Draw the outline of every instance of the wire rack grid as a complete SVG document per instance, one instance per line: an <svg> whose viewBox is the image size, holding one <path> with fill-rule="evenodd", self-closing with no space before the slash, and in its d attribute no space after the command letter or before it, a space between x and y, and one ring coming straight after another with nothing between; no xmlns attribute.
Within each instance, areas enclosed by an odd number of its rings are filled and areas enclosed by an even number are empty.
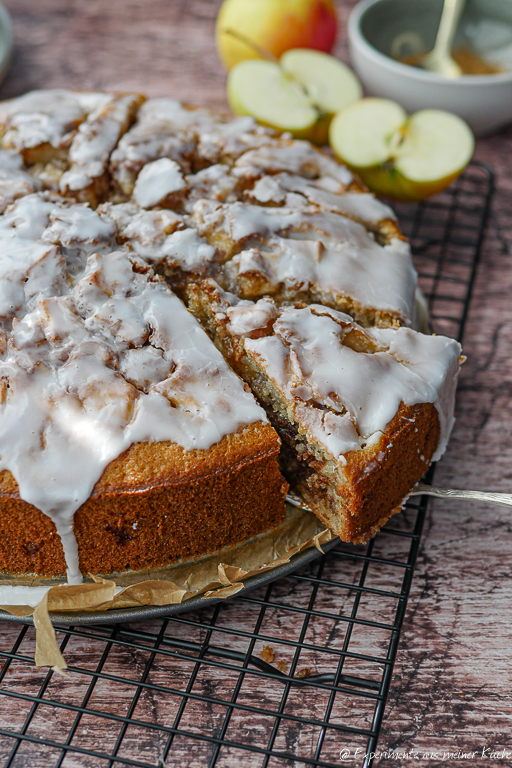
<svg viewBox="0 0 512 768"><path fill-rule="evenodd" d="M195 611L138 623L57 627L60 647L69 664L69 677L63 678L50 670L34 668L34 627L0 623L0 760L4 768L117 768L121 766L189 768L276 768L284 766L315 766L329 768L347 765L368 767L373 763L423 527L427 498L412 499L366 547L339 544L297 573L224 602ZM434 330L461 339L493 190L492 174L484 165L472 164L455 186L427 203L397 206L401 226L411 240L422 287L429 301Z"/></svg>

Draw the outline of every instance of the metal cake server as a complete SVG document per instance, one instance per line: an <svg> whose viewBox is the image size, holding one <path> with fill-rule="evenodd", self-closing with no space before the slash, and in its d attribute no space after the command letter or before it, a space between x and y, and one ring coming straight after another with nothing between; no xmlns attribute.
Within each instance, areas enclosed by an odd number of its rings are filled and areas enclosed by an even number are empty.
<svg viewBox="0 0 512 768"><path fill-rule="evenodd" d="M424 484L417 483L409 494L409 496L416 495L429 495L442 498L452 498L456 499L481 501L506 506L512 506L512 494L471 490L442 489Z"/></svg>
<svg viewBox="0 0 512 768"><path fill-rule="evenodd" d="M409 493L408 496L421 495L429 495L442 498L483 501L489 503L512 507L512 494L471 490L466 490L444 489L420 483L417 483ZM288 493L285 500L292 505L305 511L311 511L308 505L296 493Z"/></svg>

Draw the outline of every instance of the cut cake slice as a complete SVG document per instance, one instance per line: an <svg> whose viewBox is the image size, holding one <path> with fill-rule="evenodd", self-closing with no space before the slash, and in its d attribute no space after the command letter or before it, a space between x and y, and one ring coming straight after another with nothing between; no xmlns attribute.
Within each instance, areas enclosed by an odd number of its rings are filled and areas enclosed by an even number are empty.
<svg viewBox="0 0 512 768"><path fill-rule="evenodd" d="M363 325L410 325L414 323L417 275L412 263L409 244L399 237L393 237L388 244L381 245L363 225L343 215L309 206L302 208L267 207L241 202L223 203L201 200L195 204L191 221L201 236L221 252L223 265L213 277L226 289L242 298L254 299L270 294L278 301L302 300L307 303L318 302L351 314Z"/></svg>
<svg viewBox="0 0 512 768"><path fill-rule="evenodd" d="M455 391L461 356L460 344L449 338L421 334L407 328L361 328L348 315L319 305L278 307L270 297L255 302L241 301L209 280L191 289L191 306L235 369L249 382L283 440L282 468L291 485L296 488L321 520L345 541L362 542L373 536L401 503L432 462L443 453L452 427Z"/></svg>
<svg viewBox="0 0 512 768"><path fill-rule="evenodd" d="M157 98L147 100L140 109L133 127L125 134L112 154L110 167L117 193L126 198L132 194L139 174L145 165L166 158L176 162L184 174L226 161L232 161L254 146L270 143L275 140L276 132L258 125L252 118L225 119L217 112L207 109L190 107L170 98Z"/></svg>
<svg viewBox="0 0 512 768"><path fill-rule="evenodd" d="M35 90L22 96L0 103L0 148L19 154L22 159L21 169L28 171L48 189L52 189L83 202L89 202L94 206L104 198L109 188L108 167L110 156L123 133L127 130L144 98L141 94L129 93L75 92L63 89Z"/></svg>

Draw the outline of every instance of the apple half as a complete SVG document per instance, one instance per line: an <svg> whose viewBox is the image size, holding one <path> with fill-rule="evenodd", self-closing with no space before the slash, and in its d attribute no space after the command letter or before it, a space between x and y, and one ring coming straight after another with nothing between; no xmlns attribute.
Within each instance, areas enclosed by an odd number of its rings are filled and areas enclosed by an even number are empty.
<svg viewBox="0 0 512 768"><path fill-rule="evenodd" d="M241 62L229 71L227 83L227 96L232 111L238 115L250 115L263 124L281 131L288 131L298 138L304 138L318 144L327 143L329 123L338 111L362 97L362 88L358 79L348 67L333 56L309 49L292 49L284 54L278 62L259 59L252 59Z"/></svg>
<svg viewBox="0 0 512 768"><path fill-rule="evenodd" d="M465 122L454 114L436 109L421 110L409 116L398 103L386 99L366 98L348 106L337 114L331 122L329 130L329 142L336 155L360 176L369 189L381 195L404 201L415 201L424 199L443 190L458 177L470 161L474 151L474 136Z"/></svg>
<svg viewBox="0 0 512 768"><path fill-rule="evenodd" d="M334 0L223 0L216 20L216 41L220 58L228 70L244 59L259 58L258 48L263 49L273 57L279 58L285 51L296 48L309 48L327 52L331 51L335 41L337 29L337 12Z"/></svg>

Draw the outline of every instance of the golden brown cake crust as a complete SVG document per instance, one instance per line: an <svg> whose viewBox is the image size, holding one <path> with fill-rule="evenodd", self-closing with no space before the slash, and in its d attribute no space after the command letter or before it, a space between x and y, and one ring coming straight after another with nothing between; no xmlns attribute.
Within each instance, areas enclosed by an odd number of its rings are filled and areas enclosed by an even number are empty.
<svg viewBox="0 0 512 768"><path fill-rule="evenodd" d="M325 504L325 494L319 493L326 484L322 475L312 472L297 484L297 488L311 505L316 515L344 541L356 543L365 542L374 536L390 516L400 510L403 500L414 484L418 482L428 468L439 442L440 432L439 416L434 405L427 403L409 407L402 403L396 415L388 426L384 437L385 451L381 442L376 446L368 447L363 451L355 451L346 455L347 466L343 469L349 481L345 487L337 486L337 504L342 501L343 515L331 511L329 501Z"/></svg>
<svg viewBox="0 0 512 768"><path fill-rule="evenodd" d="M274 298L278 305L317 303L350 313L364 326L399 326L413 320L416 274L392 210L371 198L363 184L329 155L302 141L289 140L244 118L232 121L208 110L190 107L166 98L146 100L141 94L56 91L34 92L0 105L0 142L6 164L15 162L17 184L26 183L45 222L40 232L33 207L26 216L31 238L61 250L66 271L96 260L106 257L112 265L118 247L144 261L133 272L155 269L194 312L233 366L270 410L274 407L251 378L256 370L216 316L212 319L209 305L218 297L198 282L210 276L239 299ZM181 559L194 558L248 539L279 524L284 519L287 484L278 470L281 441L271 425L259 421L233 431L205 450L186 450L174 442L137 442L110 463L73 519L81 572L101 574L161 567ZM408 407L402 405L378 443L347 454L344 469L332 483L333 461L278 414L268 413L283 436L282 465L317 515L344 540L358 542L372 537L427 468L439 442L440 421L433 404ZM66 567L61 540L50 518L21 498L15 478L7 470L0 473L0 573L64 576ZM128 354L147 345L131 340L129 352L122 348L125 380L142 393L150 384ZM25 286L33 265L27 261L26 274L19 275L23 306L14 320L26 319L33 297ZM34 113L46 116L38 142L24 116ZM51 296L61 298L69 290L56 281ZM170 432L136 432L135 441ZM257 328L248 335L252 341L271 330ZM18 199L18 185L0 206ZM53 478L46 462L41 477ZM62 337L77 340L73 328ZM45 254L45 269L52 265L51 255ZM354 264L349 260L345 251L353 252ZM51 199L56 208L45 210Z"/></svg>
<svg viewBox="0 0 512 768"><path fill-rule="evenodd" d="M259 422L225 437L208 451L186 450L173 443L141 443L133 445L109 465L96 485L91 498L75 513L74 528L78 544L81 570L85 573L108 574L119 571L161 567L181 559L195 558L247 539L275 526L285 518L284 499L287 486L279 472L276 460L280 446L278 437L270 425ZM8 471L0 473L2 514L0 518L0 571L11 574L32 573L44 576L65 575L65 564L61 542L49 517L20 499L16 482Z"/></svg>

